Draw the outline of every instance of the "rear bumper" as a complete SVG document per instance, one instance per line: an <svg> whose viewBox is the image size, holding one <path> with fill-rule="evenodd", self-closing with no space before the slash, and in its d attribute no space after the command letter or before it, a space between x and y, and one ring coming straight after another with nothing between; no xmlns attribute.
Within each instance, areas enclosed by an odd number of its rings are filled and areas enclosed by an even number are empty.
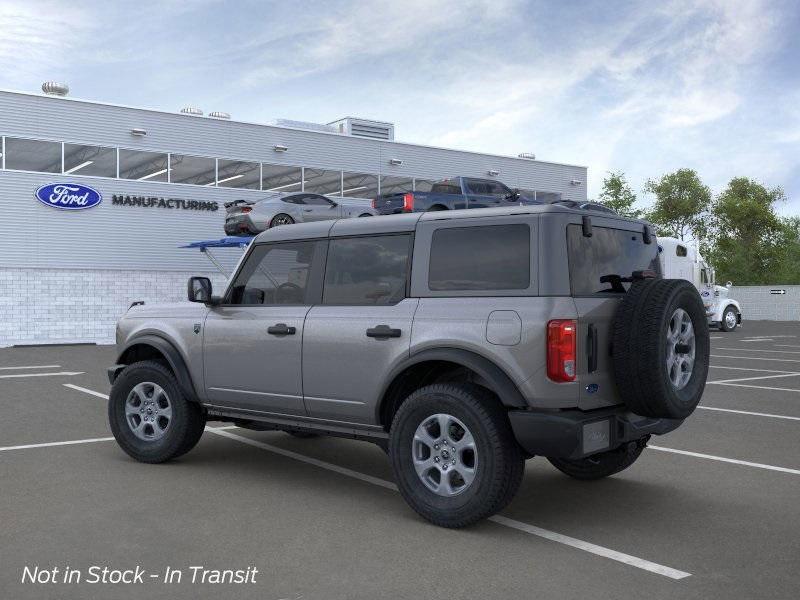
<svg viewBox="0 0 800 600"><path fill-rule="evenodd" d="M569 459L579 459L590 455L615 449L626 443L638 440L648 435L660 435L672 431L682 424L683 420L649 418L633 414L620 407L588 411L573 410L553 412L539 412L524 410L513 410L508 413L514 434L519 444L532 455Z"/></svg>

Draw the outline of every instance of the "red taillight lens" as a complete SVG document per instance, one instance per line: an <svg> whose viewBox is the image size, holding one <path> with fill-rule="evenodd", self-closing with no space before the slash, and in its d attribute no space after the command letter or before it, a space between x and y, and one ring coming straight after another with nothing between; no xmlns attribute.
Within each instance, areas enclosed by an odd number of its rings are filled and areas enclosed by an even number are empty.
<svg viewBox="0 0 800 600"><path fill-rule="evenodd" d="M413 212L414 206L414 197L413 193L405 193L403 196L403 212Z"/></svg>
<svg viewBox="0 0 800 600"><path fill-rule="evenodd" d="M251 212L252 208L250 207L245 207L241 208L241 210L242 213L247 213Z"/></svg>
<svg viewBox="0 0 800 600"><path fill-rule="evenodd" d="M374 210L375 209L377 208L376 203L377 203L377 199L372 199L371 202L371 206Z"/></svg>
<svg viewBox="0 0 800 600"><path fill-rule="evenodd" d="M575 380L576 370L576 320L553 320L548 322L547 331L547 374L550 379L557 382L567 382Z"/></svg>

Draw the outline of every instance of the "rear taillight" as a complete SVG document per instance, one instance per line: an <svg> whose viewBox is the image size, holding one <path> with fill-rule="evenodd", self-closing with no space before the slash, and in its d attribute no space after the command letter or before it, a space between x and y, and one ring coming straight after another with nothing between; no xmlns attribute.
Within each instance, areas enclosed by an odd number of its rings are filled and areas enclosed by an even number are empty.
<svg viewBox="0 0 800 600"><path fill-rule="evenodd" d="M557 382L567 382L575 380L576 370L576 320L553 320L548 322L547 329L547 374L550 379Z"/></svg>
<svg viewBox="0 0 800 600"><path fill-rule="evenodd" d="M375 198L371 200L371 206L374 210L375 209L377 208L376 203L377 205L377 198Z"/></svg>
<svg viewBox="0 0 800 600"><path fill-rule="evenodd" d="M414 197L413 193L405 193L403 196L403 212L413 212L414 206Z"/></svg>
<svg viewBox="0 0 800 600"><path fill-rule="evenodd" d="M242 213L247 213L251 212L252 208L250 207L242 207L241 210Z"/></svg>

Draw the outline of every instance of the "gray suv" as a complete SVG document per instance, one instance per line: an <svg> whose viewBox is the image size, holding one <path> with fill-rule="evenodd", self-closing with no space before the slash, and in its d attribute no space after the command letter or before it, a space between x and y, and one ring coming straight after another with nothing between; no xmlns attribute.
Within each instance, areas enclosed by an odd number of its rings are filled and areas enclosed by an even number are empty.
<svg viewBox="0 0 800 600"><path fill-rule="evenodd" d="M701 297L689 282L661 278L656 239L648 223L570 206L547 205L425 213L313 223L269 229L253 241L221 296L214 296L208 278L190 278L187 304L132 306L117 325L118 363L108 370L112 386L108 409L111 430L123 450L139 461L157 463L186 454L198 441L208 420L225 421L254 430L282 430L297 436L334 435L376 442L388 452L402 497L423 517L446 528L466 526L501 510L518 491L527 458L544 456L563 473L583 481L609 476L634 464L650 437L674 430L693 412L705 387L710 341Z"/></svg>

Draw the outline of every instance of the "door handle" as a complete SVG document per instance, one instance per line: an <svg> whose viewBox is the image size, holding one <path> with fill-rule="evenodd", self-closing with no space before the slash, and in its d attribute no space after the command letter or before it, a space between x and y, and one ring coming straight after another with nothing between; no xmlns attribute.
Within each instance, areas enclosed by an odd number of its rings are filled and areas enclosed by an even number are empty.
<svg viewBox="0 0 800 600"><path fill-rule="evenodd" d="M397 338L401 337L401 329L392 328L387 325L381 325L367 329L366 332L367 337L376 338Z"/></svg>
<svg viewBox="0 0 800 600"><path fill-rule="evenodd" d="M267 332L271 335L294 335L296 332L296 328L292 326L288 326L284 323L281 323L268 327Z"/></svg>
<svg viewBox="0 0 800 600"><path fill-rule="evenodd" d="M314 210L312 209L304 209L304 212L311 212Z"/></svg>

